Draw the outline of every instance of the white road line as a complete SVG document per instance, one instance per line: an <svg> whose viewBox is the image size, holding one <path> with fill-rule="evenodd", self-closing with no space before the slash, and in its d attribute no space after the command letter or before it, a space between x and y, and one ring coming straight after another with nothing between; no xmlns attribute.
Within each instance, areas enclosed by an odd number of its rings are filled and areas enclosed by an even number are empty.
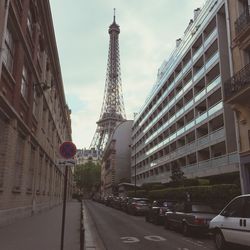
<svg viewBox="0 0 250 250"><path fill-rule="evenodd" d="M152 241L165 241L166 239L160 236L154 235L150 235L148 236L144 236L145 239Z"/></svg>
<svg viewBox="0 0 250 250"><path fill-rule="evenodd" d="M123 243L136 243L140 241L138 238L134 237L120 237L120 239L121 239Z"/></svg>

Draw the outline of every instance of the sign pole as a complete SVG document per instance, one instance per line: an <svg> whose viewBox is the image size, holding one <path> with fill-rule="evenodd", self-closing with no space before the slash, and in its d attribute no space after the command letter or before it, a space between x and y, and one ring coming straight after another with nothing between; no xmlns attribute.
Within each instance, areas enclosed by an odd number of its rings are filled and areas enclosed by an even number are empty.
<svg viewBox="0 0 250 250"><path fill-rule="evenodd" d="M64 246L64 237L65 221L66 209L67 191L68 173L69 161L68 164L66 159L64 178L64 184L63 203L62 221L61 238L61 250L63 250ZM62 157L69 160L70 159L75 155L77 150L75 144L70 141L66 141L60 145L59 151Z"/></svg>
<svg viewBox="0 0 250 250"><path fill-rule="evenodd" d="M64 246L64 237L65 221L66 207L67 191L67 185L68 169L68 165L66 165L65 168L64 185L63 202L63 206L62 221L61 238L61 250L63 250Z"/></svg>

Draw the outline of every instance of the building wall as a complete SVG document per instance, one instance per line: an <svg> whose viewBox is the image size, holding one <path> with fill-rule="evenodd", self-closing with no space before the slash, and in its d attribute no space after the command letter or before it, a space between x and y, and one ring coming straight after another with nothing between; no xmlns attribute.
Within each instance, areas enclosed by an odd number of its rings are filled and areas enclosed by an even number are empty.
<svg viewBox="0 0 250 250"><path fill-rule="evenodd" d="M233 113L228 104L223 104L223 89L222 82L230 76L230 69L225 0L207 1L201 11L195 12L194 20L190 22L182 38L177 40L176 48L169 57L161 66L158 72L157 80L148 99L135 119L132 135L133 144L132 151L132 183L136 175L137 183L142 184L146 182L169 182L171 178L171 169L177 166L181 168L187 178L215 176L227 173L238 172L238 157ZM136 165L136 171L133 170Z"/></svg>
<svg viewBox="0 0 250 250"><path fill-rule="evenodd" d="M1 45L0 58L0 136L1 140L0 151L0 224L7 224L20 217L26 216L60 203L62 198L64 169L59 168L56 163L60 157L58 148L62 142L71 140L71 131L70 112L65 99L55 38L49 1L34 1L29 0L17 1L10 1L1 1L0 16L0 41ZM72 181L72 174L70 170L68 195L71 195Z"/></svg>
<svg viewBox="0 0 250 250"><path fill-rule="evenodd" d="M229 35L230 49L232 57L231 74L231 78L225 79L224 83L225 101L231 108L234 112L236 119L236 133L238 136L238 147L240 154L240 163L241 161L240 169L242 189L242 193L250 193L250 118L250 102L249 98L250 92L249 88L250 86L249 76L250 72L250 21L249 17L250 13L249 8L249 1L245 0L241 1L237 0L235 1L227 1L228 5L230 36Z"/></svg>
<svg viewBox="0 0 250 250"><path fill-rule="evenodd" d="M78 149L76 155L75 154L76 164L79 165L84 164L91 160L92 162L96 163L100 162L102 152L100 151L102 150L97 150L93 148L91 149Z"/></svg>
<svg viewBox="0 0 250 250"><path fill-rule="evenodd" d="M105 195L115 194L118 195L118 184L122 182L130 180L130 167L131 145L131 137L132 121L124 121L117 125L112 135L107 144L103 153L102 162L102 169L101 173L102 185L101 189L103 197Z"/></svg>
<svg viewBox="0 0 250 250"><path fill-rule="evenodd" d="M132 121L127 121L118 125L114 133L113 137L116 138L116 143L115 147L116 153L116 158L115 179L115 183L118 184L122 182L126 182L130 181L131 176L130 171L131 162L130 164L131 150L130 151L131 144L131 137Z"/></svg>

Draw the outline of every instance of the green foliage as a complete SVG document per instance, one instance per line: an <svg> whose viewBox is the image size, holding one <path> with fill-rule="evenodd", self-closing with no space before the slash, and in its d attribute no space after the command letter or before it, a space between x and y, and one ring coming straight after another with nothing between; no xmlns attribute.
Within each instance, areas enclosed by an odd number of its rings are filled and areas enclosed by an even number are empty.
<svg viewBox="0 0 250 250"><path fill-rule="evenodd" d="M86 163L85 164L76 166L74 174L74 179L76 183L76 186L82 190L83 189L90 191L94 188L100 186L101 178L101 166L90 161Z"/></svg>
<svg viewBox="0 0 250 250"><path fill-rule="evenodd" d="M196 186L209 185L210 183L211 182L207 179L193 178L189 179L185 179L183 182L184 186Z"/></svg>
<svg viewBox="0 0 250 250"><path fill-rule="evenodd" d="M143 185L142 183L141 189L149 191L153 190L157 190L165 188L165 185L160 183L144 183Z"/></svg>
<svg viewBox="0 0 250 250"><path fill-rule="evenodd" d="M185 200L186 198L186 194L187 192L191 195L191 200L196 201L203 201L212 204L216 204L219 206L223 206L228 202L234 197L238 195L240 195L240 190L239 186L232 184L218 184L220 185L204 186L194 186L184 187L170 188L159 190L153 190L148 193L148 196L151 200L156 199L162 199L181 200Z"/></svg>
<svg viewBox="0 0 250 250"><path fill-rule="evenodd" d="M171 169L171 171L172 175L170 176L171 180L171 185L174 186L182 186L184 185L184 181L186 178L184 175L184 173L179 166L173 166Z"/></svg>
<svg viewBox="0 0 250 250"><path fill-rule="evenodd" d="M140 198L143 197L147 197L147 191L145 190L136 190L136 197ZM133 190L129 191L127 193L128 198L129 197L135 197L135 191Z"/></svg>

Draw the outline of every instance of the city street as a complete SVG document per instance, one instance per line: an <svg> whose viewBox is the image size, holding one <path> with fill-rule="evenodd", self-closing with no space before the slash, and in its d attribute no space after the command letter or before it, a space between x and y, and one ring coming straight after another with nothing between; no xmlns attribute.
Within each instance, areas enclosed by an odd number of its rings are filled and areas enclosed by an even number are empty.
<svg viewBox="0 0 250 250"><path fill-rule="evenodd" d="M191 237L185 237L181 234L177 232L166 230L161 226L157 226L153 224L146 222L143 216L135 216L129 215L123 212L106 206L102 204L87 200L88 201L84 201L86 207L93 220L100 238L101 238L106 249L111 250L123 250L128 249L130 250L135 249L137 250L144 249L184 250L215 249L212 241L209 236Z"/></svg>

